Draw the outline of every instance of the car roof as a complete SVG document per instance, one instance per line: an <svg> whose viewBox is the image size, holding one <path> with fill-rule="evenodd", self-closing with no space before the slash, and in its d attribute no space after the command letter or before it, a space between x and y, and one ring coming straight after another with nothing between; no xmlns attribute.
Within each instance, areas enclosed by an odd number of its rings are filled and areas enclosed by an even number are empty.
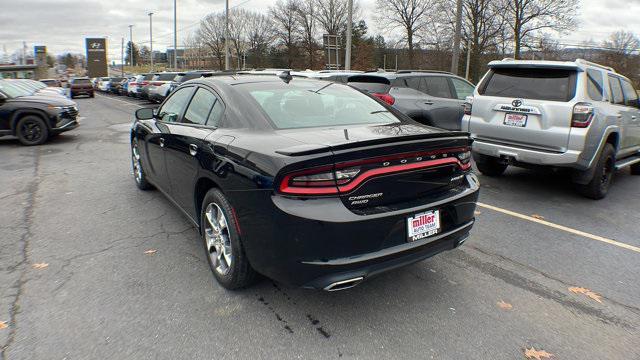
<svg viewBox="0 0 640 360"><path fill-rule="evenodd" d="M488 65L489 68L549 68L573 70L583 71L589 68L597 68L615 73L615 69L614 68L587 61L583 59L577 59L574 61L562 61L540 60L518 60L511 58L504 58L506 59L491 61Z"/></svg>

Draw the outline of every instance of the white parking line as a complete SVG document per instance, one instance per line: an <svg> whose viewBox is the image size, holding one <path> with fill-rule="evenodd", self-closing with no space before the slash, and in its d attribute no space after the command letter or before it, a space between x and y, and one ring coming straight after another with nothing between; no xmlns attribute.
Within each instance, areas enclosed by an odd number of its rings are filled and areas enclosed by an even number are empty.
<svg viewBox="0 0 640 360"><path fill-rule="evenodd" d="M584 237L589 239L598 241L619 247L639 253L640 253L640 247L638 247L603 237L585 232L547 221L501 208L491 205L478 202L477 205L484 208L492 210L518 218L550 227L559 230Z"/></svg>
<svg viewBox="0 0 640 360"><path fill-rule="evenodd" d="M141 108L142 108L146 107L138 104L135 104L130 102L111 97L96 93L97 97L101 97L115 101L121 102L131 106L135 106Z"/></svg>

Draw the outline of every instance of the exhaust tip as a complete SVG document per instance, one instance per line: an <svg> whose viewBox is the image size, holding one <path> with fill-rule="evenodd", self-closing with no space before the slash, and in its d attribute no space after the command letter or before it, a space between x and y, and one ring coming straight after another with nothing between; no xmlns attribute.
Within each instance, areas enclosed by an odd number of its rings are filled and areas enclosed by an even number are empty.
<svg viewBox="0 0 640 360"><path fill-rule="evenodd" d="M354 287L360 283L364 280L364 277L360 276L355 278L335 282L325 287L324 290L330 292L344 290L349 289Z"/></svg>

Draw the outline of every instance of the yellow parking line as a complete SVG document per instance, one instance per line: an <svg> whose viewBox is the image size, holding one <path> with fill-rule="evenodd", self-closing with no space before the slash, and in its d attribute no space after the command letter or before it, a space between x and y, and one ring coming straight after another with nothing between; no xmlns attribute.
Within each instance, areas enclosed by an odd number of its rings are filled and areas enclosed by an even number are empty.
<svg viewBox="0 0 640 360"><path fill-rule="evenodd" d="M540 219L497 207L495 206L478 202L477 205L484 208L492 210L518 218L536 223L577 235L593 240L602 242L640 253L640 247L638 247L610 239L571 228Z"/></svg>

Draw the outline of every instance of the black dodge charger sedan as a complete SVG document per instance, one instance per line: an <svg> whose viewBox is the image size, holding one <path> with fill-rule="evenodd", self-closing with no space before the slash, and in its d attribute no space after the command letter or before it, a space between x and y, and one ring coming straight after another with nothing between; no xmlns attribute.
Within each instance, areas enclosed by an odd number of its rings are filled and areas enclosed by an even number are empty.
<svg viewBox="0 0 640 360"><path fill-rule="evenodd" d="M466 239L473 224L479 184L470 170L470 140L467 133L442 130L418 124L383 102L346 85L303 79L293 79L285 74L278 76L233 75L199 79L185 82L156 110L138 109L131 133L132 165L136 183L140 189L158 188L199 228L212 272L222 286L232 289L249 285L258 273L289 285L333 291L349 288L378 273L418 261L461 245Z"/></svg>
<svg viewBox="0 0 640 360"><path fill-rule="evenodd" d="M40 92L16 85L15 81L0 80L0 136L13 135L24 145L39 145L47 141L50 137L72 129L78 126L77 118L78 112L76 103L61 96L44 92Z"/></svg>

